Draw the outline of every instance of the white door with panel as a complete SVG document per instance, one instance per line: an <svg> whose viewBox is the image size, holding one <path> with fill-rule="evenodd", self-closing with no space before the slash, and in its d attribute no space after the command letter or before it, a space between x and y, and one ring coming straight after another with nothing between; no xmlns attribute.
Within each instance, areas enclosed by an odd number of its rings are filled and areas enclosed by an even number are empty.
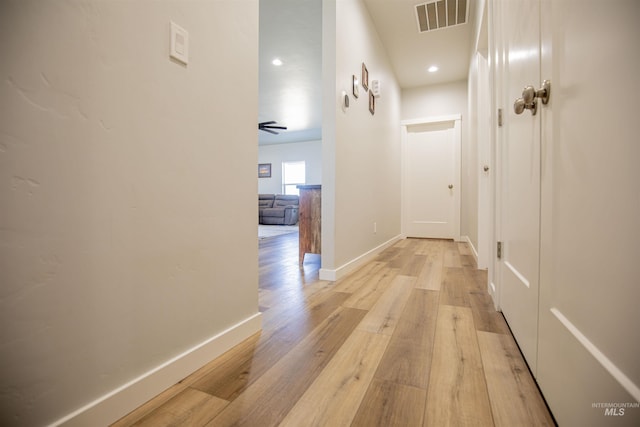
<svg viewBox="0 0 640 427"><path fill-rule="evenodd" d="M539 265L540 197L540 129L541 123L540 104L535 115L529 108L517 115L512 106L514 100L521 97L524 86L537 84L540 80L539 2L506 1L502 3L504 44L506 51L503 79L506 108L503 134L504 138L500 152L500 200L501 236L500 291L499 301L500 307L534 375L536 370L538 331ZM525 16L529 19L509 19L514 16Z"/></svg>
<svg viewBox="0 0 640 427"><path fill-rule="evenodd" d="M403 226L406 237L459 239L460 179L460 118L441 120L403 125L404 158L403 163L403 205L404 217Z"/></svg>
<svg viewBox="0 0 640 427"><path fill-rule="evenodd" d="M596 426L640 426L640 309L640 276L638 266L640 255L640 149L637 98L640 93L640 24L640 2L636 0L599 1L595 0L541 1L542 78L552 80L550 104L542 108L541 231L539 343L538 348L538 381L559 425Z"/></svg>
<svg viewBox="0 0 640 427"><path fill-rule="evenodd" d="M640 342L638 301L640 296L637 262L640 251L640 167L636 94L640 94L640 52L636 45L640 37L640 3L636 0L597 1L593 0L531 1L496 0L491 3L499 37L495 53L505 61L498 75L506 121L499 133L498 154L499 236L503 243L502 260L498 261L499 304L558 424L588 426L615 425L640 426ZM515 114L514 104L528 84L539 90L545 78L551 81L549 104L543 105L536 93L537 112L534 116L531 102L518 102L522 114Z"/></svg>

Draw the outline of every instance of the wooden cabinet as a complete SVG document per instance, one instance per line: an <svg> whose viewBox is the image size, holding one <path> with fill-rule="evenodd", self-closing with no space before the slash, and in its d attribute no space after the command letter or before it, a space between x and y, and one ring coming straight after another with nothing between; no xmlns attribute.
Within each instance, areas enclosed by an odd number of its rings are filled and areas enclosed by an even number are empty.
<svg viewBox="0 0 640 427"><path fill-rule="evenodd" d="M304 261L304 257L306 253L321 254L321 185L301 185L297 187L300 191L299 206L299 262L301 266Z"/></svg>

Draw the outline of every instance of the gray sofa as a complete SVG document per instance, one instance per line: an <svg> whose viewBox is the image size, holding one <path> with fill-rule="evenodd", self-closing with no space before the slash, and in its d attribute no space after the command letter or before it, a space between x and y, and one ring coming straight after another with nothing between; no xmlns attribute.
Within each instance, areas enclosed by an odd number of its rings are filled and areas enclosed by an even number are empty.
<svg viewBox="0 0 640 427"><path fill-rule="evenodd" d="M267 225L295 225L298 221L299 196L295 195L285 195L263 194L259 194L258 202L259 212L259 223Z"/></svg>

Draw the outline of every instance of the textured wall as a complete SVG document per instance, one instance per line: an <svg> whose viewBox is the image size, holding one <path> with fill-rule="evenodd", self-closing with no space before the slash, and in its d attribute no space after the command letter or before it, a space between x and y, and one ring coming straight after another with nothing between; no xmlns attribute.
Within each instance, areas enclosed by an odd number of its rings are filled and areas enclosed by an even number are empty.
<svg viewBox="0 0 640 427"><path fill-rule="evenodd" d="M0 210L0 323L1 339L0 425L40 425L56 420L257 312L256 178L257 140L257 1L205 2L3 1L0 7ZM169 59L169 27L172 19L190 34L190 61L187 67Z"/></svg>

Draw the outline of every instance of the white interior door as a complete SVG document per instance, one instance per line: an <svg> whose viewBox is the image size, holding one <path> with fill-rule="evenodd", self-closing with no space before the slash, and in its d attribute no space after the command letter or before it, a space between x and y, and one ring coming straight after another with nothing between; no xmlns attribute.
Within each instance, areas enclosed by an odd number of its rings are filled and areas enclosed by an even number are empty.
<svg viewBox="0 0 640 427"><path fill-rule="evenodd" d="M636 0L605 2L579 0L551 2L502 0L493 2L499 40L495 57L505 59L496 90L506 113L505 125L499 132L497 210L500 238L504 242L503 258L496 264L499 280L499 304L556 419L561 426L640 426L640 334L636 326L640 321L637 259L640 252L640 199L638 193L640 148L635 94L640 93L640 52L635 45L640 38L640 3ZM526 84L538 88L543 78L551 80L551 98L548 105L539 105L535 116L528 110L516 116L512 105ZM597 53L601 67L594 67L590 53Z"/></svg>
<svg viewBox="0 0 640 427"><path fill-rule="evenodd" d="M640 49L636 46L640 40L640 2L636 0L597 1L596 0L542 1L542 77L552 82L550 103L542 109L542 176L539 343L537 379L559 426L640 426L640 309L640 281L638 270L640 255L640 167L639 123L636 98L640 91ZM592 58L586 52L597 53L599 66L594 66Z"/></svg>
<svg viewBox="0 0 640 427"><path fill-rule="evenodd" d="M404 140L404 182L403 186L404 214L404 230L407 237L459 239L459 209L460 204L459 191L460 136L459 119L407 125Z"/></svg>
<svg viewBox="0 0 640 427"><path fill-rule="evenodd" d="M477 138L478 166L477 170L478 182L478 227L477 250L478 254L477 265L478 269L486 269L489 265L492 252L493 218L492 205L493 201L491 195L493 167L492 162L493 155L491 145L491 116L490 73L488 61L485 55L479 52L476 54L477 72Z"/></svg>
<svg viewBox="0 0 640 427"><path fill-rule="evenodd" d="M505 67L503 79L506 108L504 139L500 149L501 162L500 171L501 199L500 206L502 254L502 261L499 265L500 285L500 307L534 375L536 371L538 334L540 200L540 110L534 116L529 109L520 114L514 113L513 102L522 96L523 88L527 85L538 85L540 81L540 47L539 2L506 1L502 3L504 10L502 22L506 53ZM513 19L514 15L527 19Z"/></svg>

